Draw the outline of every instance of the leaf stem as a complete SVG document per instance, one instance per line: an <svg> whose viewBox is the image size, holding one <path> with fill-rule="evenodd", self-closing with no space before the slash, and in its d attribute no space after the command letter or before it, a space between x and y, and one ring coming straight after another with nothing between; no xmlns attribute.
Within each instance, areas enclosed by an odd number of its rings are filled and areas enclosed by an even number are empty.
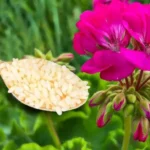
<svg viewBox="0 0 150 150"><path fill-rule="evenodd" d="M122 146L122 150L128 150L129 141L130 141L131 127L131 116L127 116L129 117L125 117L124 120L124 134L125 132Z"/></svg>
<svg viewBox="0 0 150 150"><path fill-rule="evenodd" d="M54 126L54 124L52 120L49 112L44 112L46 120L46 121L48 128L49 131L53 140L53 142L54 142L56 147L59 148L60 148L61 144L60 140Z"/></svg>

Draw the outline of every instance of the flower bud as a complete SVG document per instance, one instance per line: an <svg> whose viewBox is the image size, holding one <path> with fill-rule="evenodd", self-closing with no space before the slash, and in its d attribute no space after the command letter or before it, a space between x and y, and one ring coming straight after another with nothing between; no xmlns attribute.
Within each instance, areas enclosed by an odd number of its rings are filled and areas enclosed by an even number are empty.
<svg viewBox="0 0 150 150"><path fill-rule="evenodd" d="M135 88L136 87L133 86L129 87L129 89L127 89L127 92L130 93L134 93L135 92Z"/></svg>
<svg viewBox="0 0 150 150"><path fill-rule="evenodd" d="M112 116L113 111L112 106L112 102L110 102L106 105L104 105L100 107L97 118L97 125L98 127L102 127L106 125L110 120L110 119Z"/></svg>
<svg viewBox="0 0 150 150"><path fill-rule="evenodd" d="M133 125L134 135L133 133L134 140L139 140L137 141L145 142L148 136L149 124L149 122L147 118L142 118L134 120Z"/></svg>
<svg viewBox="0 0 150 150"><path fill-rule="evenodd" d="M126 101L125 97L123 93L120 93L116 95L113 100L113 108L117 111L121 110L125 105Z"/></svg>
<svg viewBox="0 0 150 150"><path fill-rule="evenodd" d="M45 56L40 50L35 48L34 53L35 53L35 57L41 58L45 58Z"/></svg>
<svg viewBox="0 0 150 150"><path fill-rule="evenodd" d="M91 107L99 105L103 102L104 102L107 97L107 93L104 91L99 91L95 93L90 99L89 106L91 106Z"/></svg>
<svg viewBox="0 0 150 150"><path fill-rule="evenodd" d="M64 53L60 55L56 58L56 62L57 61L70 62L74 57L75 56L71 53Z"/></svg>
<svg viewBox="0 0 150 150"><path fill-rule="evenodd" d="M147 100L144 100L140 101L140 106L143 111L146 118L150 120L150 102Z"/></svg>
<svg viewBox="0 0 150 150"><path fill-rule="evenodd" d="M132 104L127 104L124 109L124 116L126 117L132 115L133 115L134 111L134 105Z"/></svg>
<svg viewBox="0 0 150 150"><path fill-rule="evenodd" d="M127 97L128 102L133 103L135 103L136 99L136 96L133 94L129 94L125 97Z"/></svg>
<svg viewBox="0 0 150 150"><path fill-rule="evenodd" d="M52 60L53 58L52 52L50 51L49 50L46 54L46 59L48 60Z"/></svg>

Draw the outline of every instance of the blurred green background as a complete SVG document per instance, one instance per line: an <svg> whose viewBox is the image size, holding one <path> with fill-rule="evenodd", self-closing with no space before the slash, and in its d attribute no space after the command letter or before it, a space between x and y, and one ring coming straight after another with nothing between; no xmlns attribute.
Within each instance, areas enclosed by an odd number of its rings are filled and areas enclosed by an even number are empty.
<svg viewBox="0 0 150 150"><path fill-rule="evenodd" d="M79 72L81 64L85 61L86 57L80 57L73 51L72 42L73 36L76 31L75 25L82 11L92 8L92 0L0 0L0 59L5 60L10 60L13 58L21 58L25 55L30 54L34 54L34 48L37 48L41 50L45 53L50 49L56 57L63 52L71 52L75 54L75 58L72 63L77 69L77 72ZM35 110L21 104L12 96L7 93L7 89L1 80L0 83L0 150L57 150L56 146L52 139L51 133L49 132L47 122L43 112ZM105 127L101 129L97 128L95 124L97 108L89 108L87 103L84 106L77 110L64 113L62 116L58 116L54 113L50 114L59 137L62 144L60 149L63 150L120 150L123 136L122 114L114 115L110 123ZM81 78L88 81L91 86L90 95L94 93L97 90L106 88L107 84L105 81L101 81L98 75L91 76L83 73L77 73ZM149 150L149 140L145 143L134 142L131 138L130 150Z"/></svg>
<svg viewBox="0 0 150 150"><path fill-rule="evenodd" d="M82 11L91 8L91 0L0 0L0 58L5 60L9 60L15 57L20 58L26 54L33 54L34 48L38 48L44 52L51 50L55 56L63 52L74 52L72 46L72 42L73 36L76 31L75 25ZM80 61L73 61L74 65L79 69L79 62L84 62L81 58ZM79 58L76 54L76 59L80 59Z"/></svg>

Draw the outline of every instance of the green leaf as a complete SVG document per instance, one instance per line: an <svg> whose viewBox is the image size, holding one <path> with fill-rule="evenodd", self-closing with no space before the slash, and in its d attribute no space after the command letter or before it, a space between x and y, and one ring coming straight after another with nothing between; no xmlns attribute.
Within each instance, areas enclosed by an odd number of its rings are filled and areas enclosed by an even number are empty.
<svg viewBox="0 0 150 150"><path fill-rule="evenodd" d="M18 149L16 150L58 150L56 148L50 145L42 147L35 143L31 143L29 144L24 144Z"/></svg>
<svg viewBox="0 0 150 150"><path fill-rule="evenodd" d="M6 136L3 130L0 128L0 143L4 142L6 140Z"/></svg>
<svg viewBox="0 0 150 150"><path fill-rule="evenodd" d="M5 145L2 150L16 150L17 149L17 145L12 141L10 141L6 144Z"/></svg>
<svg viewBox="0 0 150 150"><path fill-rule="evenodd" d="M19 145L19 146L23 144L23 143L32 142L32 139L28 136L26 132L25 133L22 127L18 125L16 121L13 121L12 126L11 135L10 133L9 138Z"/></svg>
<svg viewBox="0 0 150 150"><path fill-rule="evenodd" d="M77 137L79 138L75 138L64 143L62 146L61 150L93 150L90 148L90 144L86 141L83 139L85 138L83 138Z"/></svg>

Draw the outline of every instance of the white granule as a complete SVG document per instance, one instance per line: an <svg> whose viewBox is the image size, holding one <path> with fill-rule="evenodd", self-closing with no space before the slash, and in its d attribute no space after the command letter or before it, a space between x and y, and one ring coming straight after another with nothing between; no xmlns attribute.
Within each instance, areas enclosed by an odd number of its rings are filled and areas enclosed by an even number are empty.
<svg viewBox="0 0 150 150"><path fill-rule="evenodd" d="M8 88L8 93L12 93L19 101L31 107L33 107L37 109L49 111L53 111L57 112L58 115L61 115L63 111L66 111L74 109L79 107L85 103L88 97L88 92L89 86L86 85L89 84L85 81L83 81L66 67L67 66L61 66L53 62L42 59L32 58L34 59L24 59L20 60L16 59L13 59L13 61L8 63L9 62L0 63L0 74L5 83Z"/></svg>

